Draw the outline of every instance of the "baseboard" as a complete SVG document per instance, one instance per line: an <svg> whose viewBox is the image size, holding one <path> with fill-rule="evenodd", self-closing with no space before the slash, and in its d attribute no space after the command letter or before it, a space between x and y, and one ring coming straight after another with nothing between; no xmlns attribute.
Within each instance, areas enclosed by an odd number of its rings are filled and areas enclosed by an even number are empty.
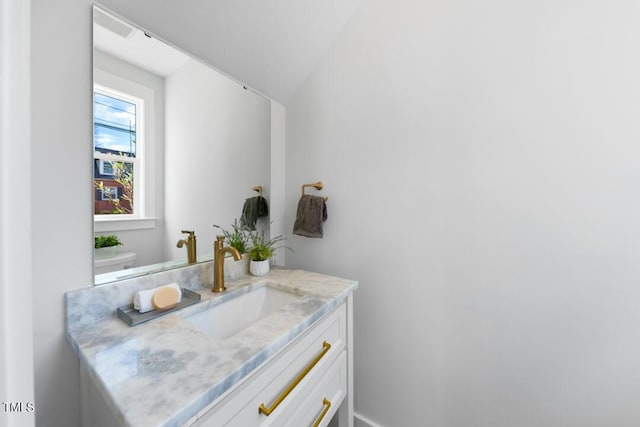
<svg viewBox="0 0 640 427"><path fill-rule="evenodd" d="M360 425L365 424L361 427L384 427L374 422L359 414L354 412L354 419L360 423ZM358 424L355 425L358 426Z"/></svg>

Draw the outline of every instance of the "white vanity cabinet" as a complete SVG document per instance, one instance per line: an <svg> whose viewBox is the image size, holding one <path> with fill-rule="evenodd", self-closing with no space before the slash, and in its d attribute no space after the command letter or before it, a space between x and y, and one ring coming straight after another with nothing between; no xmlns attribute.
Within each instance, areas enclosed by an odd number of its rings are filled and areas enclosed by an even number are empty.
<svg viewBox="0 0 640 427"><path fill-rule="evenodd" d="M250 276L228 282L224 295L212 294L209 288L195 288L202 298L202 302L131 328L113 313L150 278L127 280L99 287L69 291L65 297L67 308L67 331L70 343L80 356L82 413L83 427L159 427L163 426L202 427L299 427L312 426L353 427L353 292L357 287L356 281L301 270L273 269L267 279ZM225 338L215 338L189 320L196 314L234 301L265 287L285 291L300 297ZM181 281L188 277L199 277L201 265L170 272L173 276L153 279L159 281ZM226 315L215 322L233 322L233 317Z"/></svg>
<svg viewBox="0 0 640 427"><path fill-rule="evenodd" d="M291 427L314 426L326 426L337 415L333 425L344 427L353 427L353 414L352 385L351 296L256 370L243 381L199 413L197 419L185 425L192 426L210 427L287 426Z"/></svg>

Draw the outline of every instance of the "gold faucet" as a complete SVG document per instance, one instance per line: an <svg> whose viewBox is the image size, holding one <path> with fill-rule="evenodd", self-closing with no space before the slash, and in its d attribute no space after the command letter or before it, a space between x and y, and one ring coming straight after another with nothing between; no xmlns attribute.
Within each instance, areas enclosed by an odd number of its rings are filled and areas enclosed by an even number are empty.
<svg viewBox="0 0 640 427"><path fill-rule="evenodd" d="M214 280L212 292L222 292L226 289L224 285L224 264L225 252L231 253L235 261L241 260L242 256L236 248L229 246L224 247L224 236L217 236L217 239L214 243Z"/></svg>
<svg viewBox="0 0 640 427"><path fill-rule="evenodd" d="M196 263L197 256L196 253L196 237L194 231L182 230L181 229L181 233L189 235L186 239L182 239L177 242L177 248L182 248L185 244L187 248L188 263L192 264Z"/></svg>

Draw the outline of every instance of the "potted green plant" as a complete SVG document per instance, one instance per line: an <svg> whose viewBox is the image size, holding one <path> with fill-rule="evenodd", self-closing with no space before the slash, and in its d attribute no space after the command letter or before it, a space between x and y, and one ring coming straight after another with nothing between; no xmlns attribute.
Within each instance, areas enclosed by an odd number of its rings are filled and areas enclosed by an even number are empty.
<svg viewBox="0 0 640 427"><path fill-rule="evenodd" d="M285 240L285 238L281 236L277 236L269 240L265 240L264 233L258 234L257 231L249 234L251 242L248 250L248 254L250 259L250 265L249 270L252 275L261 276L265 275L270 271L269 260L275 253L276 249L279 249L275 245L279 242Z"/></svg>
<svg viewBox="0 0 640 427"><path fill-rule="evenodd" d="M98 259L110 258L116 255L117 246L123 245L116 235L106 235L104 236L95 236L95 257Z"/></svg>
<svg viewBox="0 0 640 427"><path fill-rule="evenodd" d="M228 242L229 246L233 247L238 250L242 254L246 254L248 249L250 231L248 227L240 222L236 218L231 226L232 227L232 231L227 230L220 226L214 224L213 226L219 229L223 234Z"/></svg>

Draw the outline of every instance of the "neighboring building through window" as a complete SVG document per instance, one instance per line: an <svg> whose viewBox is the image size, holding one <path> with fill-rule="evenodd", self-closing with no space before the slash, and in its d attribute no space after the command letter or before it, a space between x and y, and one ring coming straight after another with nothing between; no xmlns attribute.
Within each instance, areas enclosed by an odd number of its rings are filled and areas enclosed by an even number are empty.
<svg viewBox="0 0 640 427"><path fill-rule="evenodd" d="M141 143L139 129L142 116L143 101L135 97L108 89L96 86L94 90L94 211L95 215L126 215L130 217L139 216L138 205L140 194L140 180L136 178L140 173L141 160L139 147Z"/></svg>

